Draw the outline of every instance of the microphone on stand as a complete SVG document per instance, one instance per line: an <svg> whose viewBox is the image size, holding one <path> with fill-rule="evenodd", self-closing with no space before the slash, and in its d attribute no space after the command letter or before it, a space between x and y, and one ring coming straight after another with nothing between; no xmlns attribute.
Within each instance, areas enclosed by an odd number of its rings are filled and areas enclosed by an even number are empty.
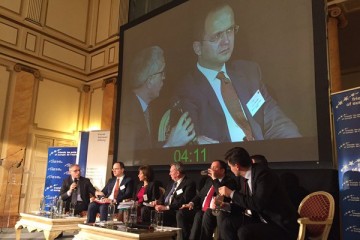
<svg viewBox="0 0 360 240"><path fill-rule="evenodd" d="M16 164L15 167L18 168L20 167L24 159L23 157L19 162L19 163Z"/></svg>
<svg viewBox="0 0 360 240"><path fill-rule="evenodd" d="M25 157L26 148L22 149L24 148L22 148L12 154L10 154L10 155L0 159L0 166L2 165L3 161L10 157L14 156L15 155L21 151L24 150L24 155ZM20 162L11 166L12 167L16 166L16 168L20 167L21 164L24 159L24 157L23 157Z"/></svg>

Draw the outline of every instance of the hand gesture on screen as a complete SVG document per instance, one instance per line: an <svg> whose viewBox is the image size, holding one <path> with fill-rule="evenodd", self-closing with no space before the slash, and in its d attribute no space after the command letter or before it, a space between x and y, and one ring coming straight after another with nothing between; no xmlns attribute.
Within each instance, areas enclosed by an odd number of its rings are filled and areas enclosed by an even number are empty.
<svg viewBox="0 0 360 240"><path fill-rule="evenodd" d="M194 124L191 122L191 118L187 118L189 114L190 113L186 112L181 115L181 116L178 122L175 127L172 128L168 139L164 147L184 146L185 145L195 138Z"/></svg>

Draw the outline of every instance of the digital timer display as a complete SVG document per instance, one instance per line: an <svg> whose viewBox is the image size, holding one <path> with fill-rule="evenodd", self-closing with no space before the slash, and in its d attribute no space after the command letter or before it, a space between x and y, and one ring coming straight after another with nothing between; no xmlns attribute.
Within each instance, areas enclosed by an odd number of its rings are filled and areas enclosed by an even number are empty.
<svg viewBox="0 0 360 240"><path fill-rule="evenodd" d="M206 148L197 148L193 150L183 149L184 150L179 149L175 150L173 154L173 158L174 162L178 162L189 163L193 162L194 163L202 163L206 162L207 157L207 153Z"/></svg>

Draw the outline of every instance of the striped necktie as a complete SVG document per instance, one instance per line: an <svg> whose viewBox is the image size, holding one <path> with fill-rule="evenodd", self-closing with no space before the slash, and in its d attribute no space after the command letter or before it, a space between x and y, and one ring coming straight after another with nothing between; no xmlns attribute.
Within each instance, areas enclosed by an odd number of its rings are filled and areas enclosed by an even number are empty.
<svg viewBox="0 0 360 240"><path fill-rule="evenodd" d="M245 135L244 140L246 141L250 141L254 140L254 139L251 128L246 118L244 113L238 96L235 89L232 84L230 80L224 74L222 71L217 74L217 78L222 81L221 82L221 93L226 106L229 112L234 120L237 124L243 131Z"/></svg>

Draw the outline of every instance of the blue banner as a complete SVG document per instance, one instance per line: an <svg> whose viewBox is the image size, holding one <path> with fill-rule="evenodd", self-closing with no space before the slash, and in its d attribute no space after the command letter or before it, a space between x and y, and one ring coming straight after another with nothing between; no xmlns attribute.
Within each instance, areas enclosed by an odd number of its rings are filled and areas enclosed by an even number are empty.
<svg viewBox="0 0 360 240"><path fill-rule="evenodd" d="M342 239L351 240L356 240L360 239L360 88L356 88L331 95L332 103L336 138L337 154L339 173L339 185L340 195L339 199L341 220L342 224Z"/></svg>
<svg viewBox="0 0 360 240"><path fill-rule="evenodd" d="M63 181L69 174L69 165L76 163L77 147L50 147L48 150L48 160L46 176L44 192L45 206L45 210L49 212L53 199L60 195L59 194Z"/></svg>

